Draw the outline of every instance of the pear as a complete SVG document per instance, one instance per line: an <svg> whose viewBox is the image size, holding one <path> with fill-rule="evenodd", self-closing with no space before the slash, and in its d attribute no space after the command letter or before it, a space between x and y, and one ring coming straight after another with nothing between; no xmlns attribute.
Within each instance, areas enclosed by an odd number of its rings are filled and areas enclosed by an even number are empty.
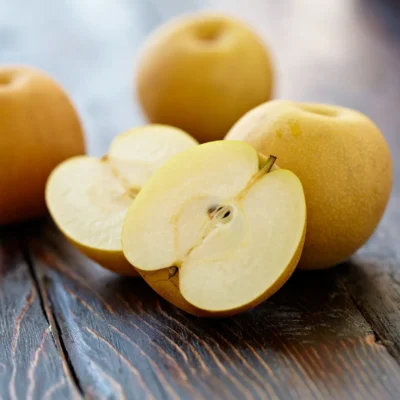
<svg viewBox="0 0 400 400"><path fill-rule="evenodd" d="M242 21L232 17L217 13L196 13L191 15L180 16L169 21L158 29L147 39L141 52L134 80L137 98L145 114L150 122L168 124L184 129L201 142L205 142L223 139L226 133L241 116L254 107L268 100L273 96L274 86L274 60L266 43L252 28Z"/></svg>
<svg viewBox="0 0 400 400"><path fill-rule="evenodd" d="M249 309L269 297L285 283L295 268L300 256L306 231L306 207L301 181L289 170L273 168L275 157L261 158L253 147L245 143L230 141L216 141L189 149L175 156L155 172L130 206L123 226L122 241L124 255L154 290L171 303L192 314L202 316L228 316Z"/></svg>
<svg viewBox="0 0 400 400"><path fill-rule="evenodd" d="M250 144L259 152L265 155L272 153L278 157L280 166L291 170L299 177L303 185L307 201L307 234L303 253L299 265L303 269L319 269L331 267L348 258L366 242L375 230L384 212L390 196L393 179L393 165L389 148L384 137L376 125L366 116L355 110L332 105L274 100L257 107L242 117L232 128L226 136L226 140L240 140Z"/></svg>
<svg viewBox="0 0 400 400"><path fill-rule="evenodd" d="M61 86L45 72L29 66L0 65L0 225L11 224L42 216L46 213L45 196L45 188L46 182L52 170L61 162L73 156L85 154L84 133L77 113L68 95Z"/></svg>
<svg viewBox="0 0 400 400"><path fill-rule="evenodd" d="M126 212L145 183L156 170L172 156L184 150L197 145L196 141L184 132L175 128L157 125L150 125L131 130L115 138L111 145L108 155L102 158L84 156L74 157L60 164L51 174L46 187L46 203L55 222L68 239L86 255L104 267L122 275L137 275L136 271L123 255L121 244L121 231Z"/></svg>

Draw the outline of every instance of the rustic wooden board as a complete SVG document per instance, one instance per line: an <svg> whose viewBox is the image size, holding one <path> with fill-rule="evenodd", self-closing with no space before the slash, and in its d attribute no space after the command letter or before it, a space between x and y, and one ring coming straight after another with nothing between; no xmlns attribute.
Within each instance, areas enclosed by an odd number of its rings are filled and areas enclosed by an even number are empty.
<svg viewBox="0 0 400 400"><path fill-rule="evenodd" d="M350 261L345 264L346 268L343 278L343 284L361 312L374 329L376 335L396 359L400 361L400 319L399 314L400 302L399 258L396 254L395 244L399 239L399 229L390 237L390 226L400 226L400 218L396 215L387 226L387 230L382 229L381 233L389 235L380 240L378 235Z"/></svg>
<svg viewBox="0 0 400 400"><path fill-rule="evenodd" d="M41 306L41 296L37 289L33 272L23 256L21 251L19 234L11 230L0 230L0 336L1 340L0 361L0 398L13 400L20 399L49 399L59 396L65 399L73 399L78 394L66 361L61 355L57 343L56 337Z"/></svg>
<svg viewBox="0 0 400 400"><path fill-rule="evenodd" d="M388 0L283 0L278 2L215 0L89 0L82 2L37 0L30 2L0 0L0 62L27 63L42 67L59 80L71 95L82 117L91 154L103 154L113 136L144 121L137 105L132 99L132 72L139 45L152 29L173 15L206 7L227 11L248 21L266 38L276 58L278 77L277 97L335 103L360 109L376 121L386 135L395 160L395 179L392 200L382 224L372 239L351 261L329 271L297 273L277 295L251 312L230 319L218 320L199 319L184 314L160 299L140 280L120 278L103 270L76 252L48 221L1 231L0 260L0 336L4 345L0 347L0 400L33 398L66 399L83 397L97 399L190 399L194 398L229 399L399 399L400 361L400 170L400 143L398 131L400 124L400 11L396 2Z"/></svg>
<svg viewBox="0 0 400 400"><path fill-rule="evenodd" d="M163 301L140 280L121 278L109 273L90 263L60 237L53 227L44 226L41 232L34 232L30 243L36 262L62 332L64 343L83 391L95 398L102 397L117 399L135 395L139 398L152 398L295 399L314 398L337 399L357 399L396 398L400 381L400 368L383 345L377 342L373 331L356 307L341 281L341 269L314 273L300 272L272 299L252 311L236 317L222 320L202 319L186 315Z"/></svg>

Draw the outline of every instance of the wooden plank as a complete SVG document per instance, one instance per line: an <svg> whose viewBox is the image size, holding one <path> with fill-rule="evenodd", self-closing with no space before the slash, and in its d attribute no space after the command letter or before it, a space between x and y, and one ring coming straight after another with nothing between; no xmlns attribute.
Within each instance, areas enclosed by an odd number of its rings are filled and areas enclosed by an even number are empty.
<svg viewBox="0 0 400 400"><path fill-rule="evenodd" d="M399 241L400 223L399 207L400 199L392 199L397 207L391 207L380 229L372 240L350 261L344 264L344 268L342 272L342 281L363 315L373 328L377 336L385 345L396 359L400 361L400 257L399 248L395 245Z"/></svg>
<svg viewBox="0 0 400 400"><path fill-rule="evenodd" d="M57 398L70 399L79 399L80 395L71 378L68 366L60 355L53 337L52 327L48 322L41 306L41 300L28 266L21 253L18 237L9 229L0 231L0 335L1 339L0 354L0 398L4 400L29 399L53 399Z"/></svg>
<svg viewBox="0 0 400 400"><path fill-rule="evenodd" d="M179 311L162 300L148 288L142 280L121 278L102 269L87 260L62 239L58 232L46 225L41 233L34 232L31 244L41 279L46 282L46 287L63 335L63 340L84 392L95 398L102 396L109 398L151 398L275 399L279 398L292 399L316 398L333 399L396 399L400 382L400 368L383 345L377 342L373 332L343 287L337 270L322 271L318 273L297 273L291 281L269 301L250 312L230 319L215 320L195 318Z"/></svg>

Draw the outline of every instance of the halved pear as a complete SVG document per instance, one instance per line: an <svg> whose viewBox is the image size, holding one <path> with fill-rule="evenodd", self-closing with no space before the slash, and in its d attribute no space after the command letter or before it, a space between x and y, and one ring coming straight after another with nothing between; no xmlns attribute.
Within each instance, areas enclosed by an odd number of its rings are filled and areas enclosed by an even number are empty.
<svg viewBox="0 0 400 400"><path fill-rule="evenodd" d="M121 236L123 221L130 205L151 175L172 156L198 144L195 140L183 131L172 127L157 125L149 125L144 127L133 129L115 138L111 145L108 155L100 159L87 156L74 157L60 164L49 177L46 188L46 203L55 222L68 239L86 255L107 269L125 275L137 275L136 271L123 255L121 244Z"/></svg>
<svg viewBox="0 0 400 400"><path fill-rule="evenodd" d="M290 171L281 169L271 169L275 157L263 158L249 145L243 142L227 141L219 141L201 145L181 153L170 160L152 176L129 209L123 226L122 239L123 251L128 261L133 264L152 288L171 303L192 314L202 316L227 316L249 309L269 297L285 283L295 268L303 247L306 225L306 205L302 186L298 178Z"/></svg>

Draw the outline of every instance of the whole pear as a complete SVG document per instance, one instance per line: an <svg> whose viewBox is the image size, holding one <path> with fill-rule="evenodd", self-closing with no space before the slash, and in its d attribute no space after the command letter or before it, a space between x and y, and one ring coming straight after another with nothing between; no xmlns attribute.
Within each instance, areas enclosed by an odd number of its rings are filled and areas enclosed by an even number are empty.
<svg viewBox="0 0 400 400"><path fill-rule="evenodd" d="M391 192L393 176L391 155L384 137L376 126L368 117L357 111L336 106L275 100L264 104L250 111L237 122L224 139L244 141L254 146L256 150L265 155L272 154L278 157L280 167L293 171L300 179L304 188L307 205L307 231L305 244L299 267L305 269L316 269L330 267L348 258L368 240L378 224L383 214Z"/></svg>

